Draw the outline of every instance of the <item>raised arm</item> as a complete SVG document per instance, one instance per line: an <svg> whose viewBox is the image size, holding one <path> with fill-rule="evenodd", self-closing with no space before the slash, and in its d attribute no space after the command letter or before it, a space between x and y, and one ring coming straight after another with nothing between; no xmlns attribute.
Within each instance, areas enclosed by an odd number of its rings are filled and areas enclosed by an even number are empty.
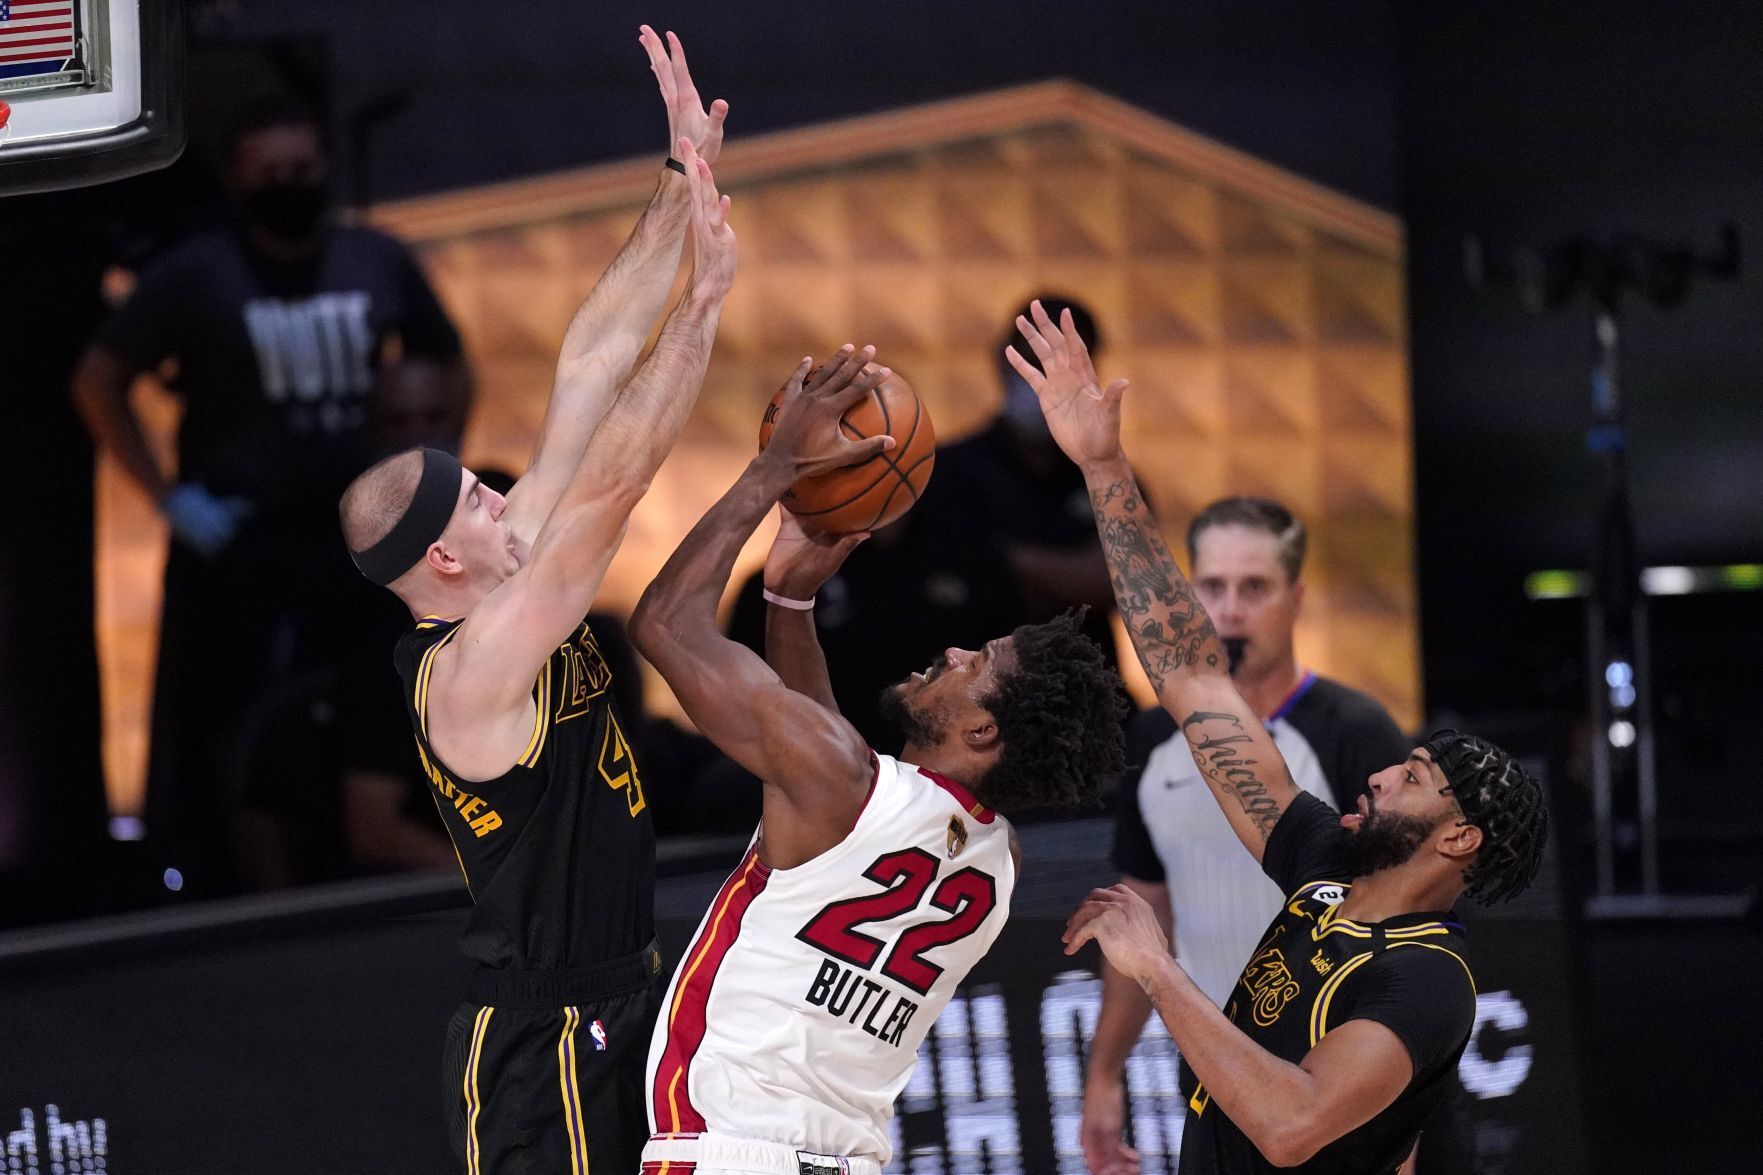
<svg viewBox="0 0 1763 1175"><path fill-rule="evenodd" d="M839 535L808 531L793 513L779 507L779 529L767 554L762 581L768 597L765 624L765 659L785 685L837 713L838 708L816 626L812 604L822 585L837 572L849 555L868 536L867 532Z"/></svg>
<svg viewBox="0 0 1763 1175"><path fill-rule="evenodd" d="M687 536L642 597L631 619L631 634L636 647L662 675L699 731L764 783L763 823L768 863L784 867L807 860L842 839L861 809L871 772L870 753L861 735L843 718L814 699L789 688L763 659L718 631L714 613L743 544L796 478L866 459L893 442L885 436L852 443L838 432L840 415L888 375L885 369L865 370L870 348L810 373L805 359L788 384L771 442Z"/></svg>
<svg viewBox="0 0 1763 1175"><path fill-rule="evenodd" d="M690 187L687 177L663 167L654 194L625 243L574 315L561 345L551 397L526 472L508 496L506 517L523 542L532 542L571 481L592 436L604 418L632 368L676 276L682 236L689 221ZM665 45L650 26L642 25L640 38L668 109L670 151L684 137L707 163L714 163L719 153L728 104L718 99L705 111L677 37L669 32Z"/></svg>
<svg viewBox="0 0 1763 1175"><path fill-rule="evenodd" d="M531 730L533 681L552 649L568 637L590 606L624 534L630 513L679 435L700 391L722 306L736 271L735 239L727 223L728 199L717 194L712 174L687 141L681 141L682 158L691 170L694 266L692 278L664 326L656 346L594 434L581 461L519 571L488 594L435 661L429 693L431 737L439 754L459 771L478 778L500 773L505 751L521 728ZM476 755L491 760L474 770L467 757Z"/></svg>
<svg viewBox="0 0 1763 1175"><path fill-rule="evenodd" d="M1041 363L1041 371L1010 347L1005 356L1035 390L1056 442L1084 472L1119 610L1140 661L1162 705L1176 718L1202 773L1240 840L1259 862L1268 836L1298 791L1270 734L1237 692L1229 676L1227 657L1208 615L1173 558L1137 484L1120 443L1120 402L1128 382L1120 380L1103 389L1067 310L1062 324L1054 324L1037 301L1032 308L1036 320L1017 319Z"/></svg>

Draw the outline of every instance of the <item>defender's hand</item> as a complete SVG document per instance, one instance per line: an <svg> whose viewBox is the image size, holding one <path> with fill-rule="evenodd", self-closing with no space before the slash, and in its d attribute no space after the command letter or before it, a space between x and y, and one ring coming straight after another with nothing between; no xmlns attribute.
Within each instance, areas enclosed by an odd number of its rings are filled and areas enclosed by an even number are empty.
<svg viewBox="0 0 1763 1175"><path fill-rule="evenodd" d="M693 258L692 289L695 296L710 301L721 300L731 288L738 265L738 252L734 233L727 220L730 204L729 198L718 193L710 166L697 152L689 140L682 137L676 144L691 187L691 213Z"/></svg>
<svg viewBox="0 0 1763 1175"><path fill-rule="evenodd" d="M798 517L780 505L780 525L764 564L763 582L767 589L786 598L804 600L813 597L823 584L837 572L851 552L870 536L868 532L839 535L808 531Z"/></svg>
<svg viewBox="0 0 1763 1175"><path fill-rule="evenodd" d="M1168 940L1151 906L1138 894L1123 884L1094 890L1069 919L1062 938L1066 955L1071 955L1092 940L1098 943L1107 959L1117 970L1141 985L1169 960Z"/></svg>
<svg viewBox="0 0 1763 1175"><path fill-rule="evenodd" d="M891 369L871 364L875 347L866 345L860 352L847 343L832 360L811 372L812 358L804 358L785 386L772 435L762 458L789 466L792 480L860 463L894 446L894 438L885 435L854 441L845 437L840 425L843 414L891 375Z"/></svg>
<svg viewBox="0 0 1763 1175"><path fill-rule="evenodd" d="M701 98L689 71L682 45L675 34L667 32L665 43L647 24L640 26L639 40L647 54L667 108L671 145L683 137L690 140L698 153L706 162L714 163L719 155L728 105L721 99L714 100L707 111L703 108Z"/></svg>
<svg viewBox="0 0 1763 1175"><path fill-rule="evenodd" d="M1063 452L1076 464L1113 460L1120 456L1121 397L1129 382L1119 379L1102 390L1086 346L1077 332L1069 308L1063 312L1060 324L1055 324L1037 299L1030 306L1034 321L1019 316L1015 322L1040 361L1040 371L1012 346L1006 348L1005 357L1035 392L1052 435Z"/></svg>

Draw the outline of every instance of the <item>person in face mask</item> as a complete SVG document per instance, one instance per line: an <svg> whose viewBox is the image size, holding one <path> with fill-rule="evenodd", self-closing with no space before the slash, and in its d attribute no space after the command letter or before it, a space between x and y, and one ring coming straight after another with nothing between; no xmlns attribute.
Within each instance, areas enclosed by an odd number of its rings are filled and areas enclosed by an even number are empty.
<svg viewBox="0 0 1763 1175"><path fill-rule="evenodd" d="M1087 606L1083 631L1105 649L1115 649L1110 620L1115 602L1081 474L1052 441L1032 388L1001 358L1005 346L1014 345L1020 354L1033 354L1013 323L1030 309L1026 303L1014 314L993 352L1003 392L1000 413L980 431L938 450L934 475L915 513L915 525L929 530L933 520L943 529L968 535L1001 552L1008 593L1019 601L1020 612L996 620L1008 625L1044 622L1072 607ZM1079 301L1044 293L1039 299L1055 316L1069 307L1079 333L1096 353L1102 342L1094 316ZM985 640L987 632L975 632L970 640Z"/></svg>
<svg viewBox="0 0 1763 1175"><path fill-rule="evenodd" d="M321 119L307 107L277 98L242 110L219 161L230 210L226 223L177 243L143 270L132 291L92 340L73 379L74 399L95 439L158 509L170 529L150 748L146 813L154 876L174 868L185 878L181 895L226 892L270 882L250 875L253 827L239 765L250 761L261 701L297 676L324 672L347 654L353 633L335 618L360 612L345 605L359 579L335 542L334 502L344 486L371 462L388 361L423 363L447 418L436 426L455 437L463 430L470 385L457 333L408 250L384 233L337 224L329 215L330 160ZM161 463L128 396L135 377L155 371L183 404L172 465Z"/></svg>

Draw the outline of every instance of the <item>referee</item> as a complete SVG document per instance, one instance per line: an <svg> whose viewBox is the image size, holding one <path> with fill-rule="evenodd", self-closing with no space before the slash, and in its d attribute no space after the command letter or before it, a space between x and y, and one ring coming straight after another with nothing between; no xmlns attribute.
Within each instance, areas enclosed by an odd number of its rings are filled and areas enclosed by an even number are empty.
<svg viewBox="0 0 1763 1175"><path fill-rule="evenodd" d="M479 966L446 1040L444 1091L455 1158L467 1173L636 1171L648 1135L642 1073L663 975L653 927L654 841L648 797L612 696L612 672L585 617L637 502L682 429L697 395L736 264L735 242L708 165L721 143L724 104L703 111L676 38L666 47L646 25L641 38L661 85L680 158L661 172L649 207L566 331L553 393L528 472L503 497L440 449L411 449L380 462L351 483L340 505L345 539L360 571L393 591L419 620L394 653L421 762L475 901L461 944ZM692 274L647 360L621 389L672 284L687 221L691 224Z"/></svg>
<svg viewBox="0 0 1763 1175"><path fill-rule="evenodd" d="M1122 380L1102 390L1080 339L1035 307L1035 323L1020 323L1043 366L1039 371L1012 352L1013 363L1036 390L1054 436L1084 472L1124 622L1159 699L1176 720L1212 792L1244 846L1286 896L1221 1011L1173 960L1151 905L1124 886L1094 891L1071 917L1064 936L1068 955L1094 939L1114 968L1143 987L1197 1079L1183 1131L1183 1175L1240 1175L1291 1167L1317 1175L1388 1175L1399 1168L1443 1094L1474 1024L1475 992L1462 927L1446 912L1465 891L1485 902L1504 900L1527 888L1540 859L1546 815L1539 787L1507 753L1477 738L1444 731L1372 777L1355 813L1342 816L1296 785L1271 735L1231 682L1225 649L1193 587L1179 572L1119 446Z"/></svg>

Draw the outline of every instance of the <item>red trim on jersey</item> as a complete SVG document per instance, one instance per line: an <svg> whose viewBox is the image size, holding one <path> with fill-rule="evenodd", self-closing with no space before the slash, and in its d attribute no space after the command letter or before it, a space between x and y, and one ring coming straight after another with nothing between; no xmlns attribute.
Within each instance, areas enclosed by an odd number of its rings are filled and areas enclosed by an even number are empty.
<svg viewBox="0 0 1763 1175"><path fill-rule="evenodd" d="M996 813L980 804L967 788L958 782L926 768L918 767L919 772L951 795L967 810L968 814L983 824L990 824L993 820Z"/></svg>
<svg viewBox="0 0 1763 1175"><path fill-rule="evenodd" d="M737 939L746 910L765 887L771 870L759 860L755 845L722 888L699 935L685 955L680 979L670 1008L666 1010L668 1028L666 1042L651 1094L658 1133L701 1132L707 1128L703 1116L690 1102L688 1070L705 1034L707 1001L720 966Z"/></svg>
<svg viewBox="0 0 1763 1175"><path fill-rule="evenodd" d="M872 775L865 798L851 826L851 831L854 831L874 794L879 780L880 763L878 754L871 748Z"/></svg>

